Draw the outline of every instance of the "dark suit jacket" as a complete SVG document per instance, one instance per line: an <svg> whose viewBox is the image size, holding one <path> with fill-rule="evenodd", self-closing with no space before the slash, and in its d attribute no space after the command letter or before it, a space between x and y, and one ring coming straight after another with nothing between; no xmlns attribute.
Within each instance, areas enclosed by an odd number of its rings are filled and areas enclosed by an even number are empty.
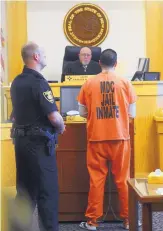
<svg viewBox="0 0 163 231"><path fill-rule="evenodd" d="M87 67L86 72L85 71L83 66L79 60L73 62L68 64L65 68L64 72L62 76L62 83L65 79L65 75L95 75L100 73L101 72L101 68L99 64L96 62L92 60L90 62Z"/></svg>

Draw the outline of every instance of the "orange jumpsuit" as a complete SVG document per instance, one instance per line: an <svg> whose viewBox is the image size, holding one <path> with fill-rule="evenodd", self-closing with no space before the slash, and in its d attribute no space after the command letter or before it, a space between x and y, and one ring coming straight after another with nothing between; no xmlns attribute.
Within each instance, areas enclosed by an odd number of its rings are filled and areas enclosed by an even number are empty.
<svg viewBox="0 0 163 231"><path fill-rule="evenodd" d="M130 155L129 117L129 105L136 102L136 95L130 82L126 79L119 78L113 73L101 73L94 78L90 78L82 87L78 97L79 104L85 105L88 111L87 122L87 136L88 140L87 151L87 166L90 177L90 186L88 202L88 206L85 214L90 224L96 225L97 219L103 215L103 203L105 182L108 171L107 161L112 161L112 171L118 191L120 203L120 215L123 219L128 218L128 193L127 180L129 177Z"/></svg>

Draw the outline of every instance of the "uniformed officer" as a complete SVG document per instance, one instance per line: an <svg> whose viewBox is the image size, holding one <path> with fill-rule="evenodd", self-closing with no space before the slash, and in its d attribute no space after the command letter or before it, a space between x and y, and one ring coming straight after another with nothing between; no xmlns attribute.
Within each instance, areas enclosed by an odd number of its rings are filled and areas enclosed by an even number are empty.
<svg viewBox="0 0 163 231"><path fill-rule="evenodd" d="M51 89L48 83L40 72L46 65L46 57L43 49L36 44L31 42L23 46L21 53L25 65L22 73L15 78L11 86L11 96L13 108L14 123L12 131L12 136L15 140L16 166L16 174L17 198L19 199L23 196L28 194L31 201L33 210L37 204L40 223L40 231L58 231L58 188L57 171L55 151L55 147L56 137L58 133L62 134L65 129L64 123L62 118L58 111Z"/></svg>

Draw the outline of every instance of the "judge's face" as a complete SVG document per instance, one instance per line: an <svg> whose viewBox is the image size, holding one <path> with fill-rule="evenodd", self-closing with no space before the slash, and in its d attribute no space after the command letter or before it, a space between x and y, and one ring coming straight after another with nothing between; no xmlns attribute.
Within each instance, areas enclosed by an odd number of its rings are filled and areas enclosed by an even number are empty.
<svg viewBox="0 0 163 231"><path fill-rule="evenodd" d="M88 48L82 48L80 51L79 58L80 62L84 65L88 65L90 63L92 56L91 50Z"/></svg>

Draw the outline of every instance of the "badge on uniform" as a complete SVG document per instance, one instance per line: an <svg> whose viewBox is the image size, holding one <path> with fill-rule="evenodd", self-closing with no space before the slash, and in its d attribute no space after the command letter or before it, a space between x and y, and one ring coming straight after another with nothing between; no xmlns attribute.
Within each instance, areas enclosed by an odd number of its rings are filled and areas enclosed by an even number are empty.
<svg viewBox="0 0 163 231"><path fill-rule="evenodd" d="M53 95L51 91L45 91L47 92L43 92L43 94L46 100L47 100L51 103L54 103L54 99Z"/></svg>

